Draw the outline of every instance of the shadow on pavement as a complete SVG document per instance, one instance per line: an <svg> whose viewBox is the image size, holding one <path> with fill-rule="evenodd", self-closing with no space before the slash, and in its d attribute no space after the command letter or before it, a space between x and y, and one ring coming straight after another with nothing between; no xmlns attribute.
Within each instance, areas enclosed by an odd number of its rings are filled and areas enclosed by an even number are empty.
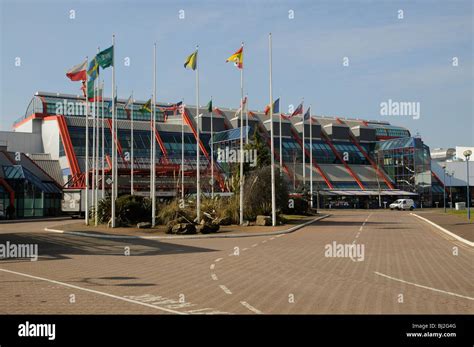
<svg viewBox="0 0 474 347"><path fill-rule="evenodd" d="M39 261L47 260L68 259L75 255L118 256L124 256L127 247L129 247L130 255L134 257L139 256L167 255L203 252L212 252L217 250L206 248L176 244L169 242L161 242L158 240L134 239L110 239L90 238L70 235L38 234L21 234L10 233L6 234L0 234L0 244L6 245L7 241L11 244L38 244ZM30 260L18 258L9 258L5 259L0 259L0 262L4 261L8 262L25 261Z"/></svg>

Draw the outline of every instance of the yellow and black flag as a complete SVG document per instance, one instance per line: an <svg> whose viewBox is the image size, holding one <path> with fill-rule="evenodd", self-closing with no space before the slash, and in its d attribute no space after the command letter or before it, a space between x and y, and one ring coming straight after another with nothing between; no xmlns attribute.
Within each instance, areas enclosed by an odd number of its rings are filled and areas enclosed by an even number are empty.
<svg viewBox="0 0 474 347"><path fill-rule="evenodd" d="M197 56L198 52L197 50L188 56L184 64L184 68L189 68L193 70L196 70L197 64Z"/></svg>

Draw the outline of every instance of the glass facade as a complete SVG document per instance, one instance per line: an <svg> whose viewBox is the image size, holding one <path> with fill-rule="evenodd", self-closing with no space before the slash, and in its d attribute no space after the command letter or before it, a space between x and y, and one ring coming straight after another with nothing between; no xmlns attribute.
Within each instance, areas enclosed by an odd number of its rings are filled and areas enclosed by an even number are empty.
<svg viewBox="0 0 474 347"><path fill-rule="evenodd" d="M375 157L378 163L385 171L395 183L398 189L419 194L420 201L425 206L430 206L432 201L431 190L432 181L431 180L431 159L428 146L424 145L421 139L412 137L382 141L376 144L375 153Z"/></svg>
<svg viewBox="0 0 474 347"><path fill-rule="evenodd" d="M54 183L42 181L27 169L19 165L6 165L2 167L4 177L15 193L15 217L27 217L50 216L59 214L61 197L61 191ZM4 192L0 197L2 199L4 208L9 205L8 196Z"/></svg>

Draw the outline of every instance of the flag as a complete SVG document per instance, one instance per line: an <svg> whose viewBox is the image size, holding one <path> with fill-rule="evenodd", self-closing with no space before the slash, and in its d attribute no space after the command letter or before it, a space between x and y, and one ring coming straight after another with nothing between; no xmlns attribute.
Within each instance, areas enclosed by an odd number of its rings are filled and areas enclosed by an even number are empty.
<svg viewBox="0 0 474 347"><path fill-rule="evenodd" d="M94 101L94 81L93 79L89 79L87 82L87 95L88 101Z"/></svg>
<svg viewBox="0 0 474 347"><path fill-rule="evenodd" d="M197 56L198 52L197 50L188 56L184 64L184 68L189 68L193 70L196 70L197 64Z"/></svg>
<svg viewBox="0 0 474 347"><path fill-rule="evenodd" d="M144 111L148 111L150 113L152 112L151 107L151 98L138 110L143 113Z"/></svg>
<svg viewBox="0 0 474 347"><path fill-rule="evenodd" d="M95 88L96 93L95 94L95 100L94 97L94 80L90 79L87 82L87 90L88 94L87 97L88 101L93 102L94 100L96 101L100 101L102 100L103 90L103 85L100 86ZM83 85L83 90L85 96L85 85Z"/></svg>
<svg viewBox="0 0 474 347"><path fill-rule="evenodd" d="M126 111L129 107L130 106L132 105L133 101L132 95L131 94L124 106L124 108Z"/></svg>
<svg viewBox="0 0 474 347"><path fill-rule="evenodd" d="M85 61L81 63L74 66L66 72L66 76L72 81L85 81L87 78L86 72L87 66L87 62L85 59Z"/></svg>
<svg viewBox="0 0 474 347"><path fill-rule="evenodd" d="M109 67L113 65L114 58L113 54L114 54L113 48L115 48L112 46L100 52L96 55L95 59L100 67L104 69Z"/></svg>
<svg viewBox="0 0 474 347"><path fill-rule="evenodd" d="M256 117L256 114L254 112L250 111L248 112L249 116L254 117Z"/></svg>
<svg viewBox="0 0 474 347"><path fill-rule="evenodd" d="M275 100L273 104L273 112L271 113L278 113L279 111L279 102L280 98L279 98ZM268 114L270 110L270 105L267 105L264 111L266 116Z"/></svg>
<svg viewBox="0 0 474 347"><path fill-rule="evenodd" d="M309 106L306 112L303 117L304 120L308 120L310 117L310 108Z"/></svg>
<svg viewBox="0 0 474 347"><path fill-rule="evenodd" d="M209 113L212 113L213 107L212 103L212 99L208 102L207 106L206 106Z"/></svg>
<svg viewBox="0 0 474 347"><path fill-rule="evenodd" d="M243 45L242 47L227 59L226 62L232 61L235 65L237 68L242 69L243 67Z"/></svg>
<svg viewBox="0 0 474 347"><path fill-rule="evenodd" d="M243 105L245 105L247 101L247 96L245 96L242 102Z"/></svg>
<svg viewBox="0 0 474 347"><path fill-rule="evenodd" d="M99 65L97 62L96 58L95 58L91 60L87 73L90 77L91 80L95 80L99 74Z"/></svg>
<svg viewBox="0 0 474 347"><path fill-rule="evenodd" d="M299 105L294 111L291 115L290 117L297 116L295 115L303 114L303 104L299 104Z"/></svg>

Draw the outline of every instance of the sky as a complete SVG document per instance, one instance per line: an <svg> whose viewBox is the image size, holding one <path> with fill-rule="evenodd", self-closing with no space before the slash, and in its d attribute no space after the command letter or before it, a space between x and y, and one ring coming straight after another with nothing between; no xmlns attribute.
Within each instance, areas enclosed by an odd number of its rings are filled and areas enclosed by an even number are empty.
<svg viewBox="0 0 474 347"><path fill-rule="evenodd" d="M153 42L157 43L157 101L176 102L183 99L186 104L196 105L194 71L183 69L184 60L199 44L200 105L206 104L212 95L215 106L238 108L240 97L240 71L225 60L244 43L244 93L248 95L250 109L263 110L269 99L268 33L272 32L273 96L282 98L280 104L285 112L291 104L295 106L304 98L305 106L311 105L313 114L384 121L409 128L413 134L419 134L429 147L474 146L474 129L473 0L442 1L436 0L386 1L338 0L328 1L196 1L46 1L0 0L0 130L9 130L16 119L23 116L34 93L40 91L80 94L80 82L70 82L64 75L69 68L111 45L112 34L116 34L116 80L119 98L127 98L133 90L136 100L146 100L151 96L153 85ZM390 101L420 103L420 118L406 115L381 115L381 103ZM111 94L111 68L101 73L106 83L105 93ZM131 65L124 66L127 57ZM459 64L453 66L454 56ZM343 65L346 56L349 64Z"/></svg>

